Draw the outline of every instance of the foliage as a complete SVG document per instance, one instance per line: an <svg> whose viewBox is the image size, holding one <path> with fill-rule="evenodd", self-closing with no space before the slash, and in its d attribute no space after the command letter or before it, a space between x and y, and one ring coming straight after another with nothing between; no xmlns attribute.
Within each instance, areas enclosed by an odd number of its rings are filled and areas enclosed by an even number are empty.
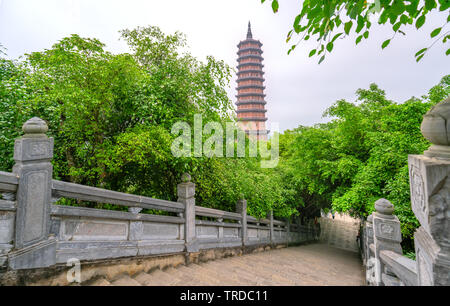
<svg viewBox="0 0 450 306"><path fill-rule="evenodd" d="M115 54L105 51L105 45L98 40L74 35L62 39L47 50L28 54L22 63L1 59L0 74L0 169L9 172L14 162L12 158L14 139L21 135L21 126L29 118L37 116L47 121L49 128L49 135L55 138L54 160L54 178L66 181L176 201L176 187L183 172L189 172L197 186L197 205L233 211L242 192L247 199L250 214L262 217L272 208L278 216L287 216L294 211L285 205L282 197L281 178L268 169L261 169L259 165L260 158L173 157L170 148L173 140L177 135L171 135L172 124L179 121L187 122L192 128L194 114L201 114L205 125L209 121L227 122L231 120L229 114L232 107L225 90L230 78L231 69L223 62L208 56L205 62L201 62L188 53L179 52L187 45L181 32L166 36L157 26L121 31L122 35L134 53ZM78 203L62 200L65 205L83 205L113 209L122 209L116 206L91 203Z"/></svg>
<svg viewBox="0 0 450 306"><path fill-rule="evenodd" d="M374 209L374 202L380 198L386 198L395 205L395 213L400 219L405 248L411 251L413 233L419 224L411 210L409 188L409 179L407 161L408 154L422 154L430 144L420 133L421 118L433 104L449 96L449 76L445 76L437 86L433 87L423 99L412 98L401 104L386 99L385 92L373 84L367 89L359 89L356 93L358 98L354 104L341 99L327 109L324 115L332 118L331 122L310 127L302 127L286 132L280 140L281 146L280 150L284 148L281 165L285 172L285 181L289 181L300 211L311 214L321 209L330 207L339 212L346 212L357 217L366 218Z"/></svg>
<svg viewBox="0 0 450 306"><path fill-rule="evenodd" d="M318 46L310 51L309 57L316 55L320 57L319 64L325 59L327 53L331 53L338 38L343 38L353 32L357 34L356 45L364 39L368 39L373 20L371 15L378 14L378 24L383 25L391 23L393 35L381 44L382 49L386 48L398 33L406 35L402 30L408 25L414 25L416 29L420 29L427 21L428 14L433 11L437 11L446 16L446 23L430 32L430 37L433 41L429 47L419 50L415 55L417 61L421 60L432 46L439 41L445 44L450 38L450 31L445 32L444 28L450 21L450 2L446 0L375 0L371 2L364 0L306 0L302 3L300 12L294 20L292 28L288 33L286 42L290 41L294 34L300 35L300 40L289 48L288 55L302 41L306 41L313 38L317 38ZM275 14L279 8L278 0L272 0L272 9ZM450 49L447 49L446 55L450 55ZM266 0L261 0L262 4Z"/></svg>

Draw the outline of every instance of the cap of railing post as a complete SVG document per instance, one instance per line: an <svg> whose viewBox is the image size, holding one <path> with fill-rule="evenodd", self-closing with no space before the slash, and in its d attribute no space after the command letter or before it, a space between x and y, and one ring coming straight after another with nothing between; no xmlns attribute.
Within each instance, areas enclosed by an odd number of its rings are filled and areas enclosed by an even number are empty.
<svg viewBox="0 0 450 306"><path fill-rule="evenodd" d="M19 177L17 193L17 203L14 246L17 251L10 253L9 260L10 267L14 269L22 269L44 267L56 264L56 241L53 236L49 238L51 205L52 177L53 138L47 137L48 126L42 119L35 117L25 122L22 128L24 135L15 141L14 152L15 164L12 171Z"/></svg>
<svg viewBox="0 0 450 306"><path fill-rule="evenodd" d="M421 226L416 232L414 241L419 285L450 285L450 179L450 96L447 99L435 105L424 115L421 127L422 135L432 143L429 149L422 155L409 155L408 159L411 202L412 209Z"/></svg>
<svg viewBox="0 0 450 306"><path fill-rule="evenodd" d="M244 198L244 194L240 193L240 198L237 202L236 207L236 212L241 214L241 234L242 244L244 247L247 243L248 236L247 233L247 202Z"/></svg>
<svg viewBox="0 0 450 306"><path fill-rule="evenodd" d="M392 274L391 272L386 270L384 265L380 258L380 251L387 250L402 254L402 249L400 244L401 240L401 236L400 223L397 217L393 215L394 207L390 201L382 198L375 202L375 213L373 213L373 226L374 236L375 258L376 263L375 276L375 283L378 285L383 285L383 273L388 274Z"/></svg>
<svg viewBox="0 0 450 306"><path fill-rule="evenodd" d="M177 185L178 202L185 204L185 215L184 213L185 221L185 238L186 252L191 253L198 252L199 249L196 237L195 218L195 184L191 182L191 177L188 173L184 173L181 178L181 183Z"/></svg>

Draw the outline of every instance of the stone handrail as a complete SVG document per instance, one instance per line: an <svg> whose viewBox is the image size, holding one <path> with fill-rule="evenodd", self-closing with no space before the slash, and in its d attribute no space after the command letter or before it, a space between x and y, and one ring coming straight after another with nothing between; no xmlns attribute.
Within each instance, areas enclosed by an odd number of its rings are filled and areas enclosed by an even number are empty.
<svg viewBox="0 0 450 306"><path fill-rule="evenodd" d="M394 207L387 199L381 199L375 202L375 208L376 210L364 224L360 233L362 240L361 246L363 247L361 251L366 268L366 280L369 285L387 286L410 285L418 285L416 262L402 255L402 249L400 245L401 239L400 223L397 217L393 215Z"/></svg>
<svg viewBox="0 0 450 306"><path fill-rule="evenodd" d="M392 251L385 250L380 252L380 258L385 266L396 275L397 279L398 277L402 283L409 286L417 286L417 269L415 261Z"/></svg>
<svg viewBox="0 0 450 306"><path fill-rule="evenodd" d="M447 134L450 127L450 96L447 99L435 105L424 115L421 127L421 131L424 137L432 143L429 149L425 151L423 155L408 155L408 163L411 203L412 211L421 225L416 231L414 237L416 260L409 259L402 255L400 222L397 217L393 215L394 207L388 200L382 199L375 202L375 211L364 221L360 233L360 240L361 252L367 273L366 278L369 285L450 285L450 139Z"/></svg>
<svg viewBox="0 0 450 306"><path fill-rule="evenodd" d="M11 173L0 171L0 192L16 192L18 184L18 180L17 176Z"/></svg>
<svg viewBox="0 0 450 306"><path fill-rule="evenodd" d="M163 200L142 196L124 193L93 187L54 180L52 182L52 196L58 198L63 197L85 201L89 201L108 204L112 204L130 207L136 207L146 209L154 209L173 212L180 212L184 211L184 206L177 202Z"/></svg>
<svg viewBox="0 0 450 306"><path fill-rule="evenodd" d="M189 174L184 174L177 188L178 197L177 202L158 199L55 180L52 177L53 139L44 135L48 128L43 120L33 117L23 125L24 136L16 140L14 155L15 163L12 173L0 172L0 268L10 270L32 269L62 265L74 258L86 262L106 261L116 258L131 258L138 256L185 254L189 258L204 250L224 248L252 248L310 241L316 239L314 229L303 225L292 226L289 222L275 220L271 211L267 219L258 219L247 214L247 203L245 199L238 200L235 213L195 205L195 186ZM128 211L111 210L63 205L62 198L106 204L111 204L126 207ZM142 208L167 212L165 215L142 213ZM207 216L210 220L200 220Z"/></svg>

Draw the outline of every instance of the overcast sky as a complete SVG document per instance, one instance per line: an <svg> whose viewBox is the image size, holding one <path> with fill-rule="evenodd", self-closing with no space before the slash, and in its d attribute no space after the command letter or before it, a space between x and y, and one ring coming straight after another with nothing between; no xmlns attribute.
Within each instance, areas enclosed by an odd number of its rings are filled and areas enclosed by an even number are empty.
<svg viewBox="0 0 450 306"><path fill-rule="evenodd" d="M273 14L268 0L263 4L258 0L165 0L153 1L145 0L0 0L0 43L6 48L9 58L17 58L22 54L47 48L63 37L76 33L84 37L96 37L107 45L107 49L113 53L128 52L126 44L119 39L119 30L138 26L157 25L167 34L178 30L186 34L191 53L202 60L209 54L235 67L237 63L237 44L246 37L247 23L251 20L253 37L263 42L266 95L269 122L279 122L281 130L294 128L300 125L310 125L328 120L322 118L323 111L338 99L354 101L356 88L367 88L373 81L386 91L389 99L402 102L413 96L419 97L427 93L428 89L437 84L443 76L450 73L450 57L444 55L449 46L438 42L419 64L415 62L414 53L430 44L429 33L435 28L445 23L446 16L439 14L429 15L427 24L418 31L411 27L405 29L406 37L398 35L385 50L381 50L381 43L393 35L389 27L373 26L369 40L365 40L356 47L353 37L338 41L332 54L319 66L315 56L311 59L307 56L313 44L300 44L293 53L287 55L288 46L285 42L286 35L300 9L300 0L281 0L278 14ZM228 89L229 98L235 103L235 76Z"/></svg>

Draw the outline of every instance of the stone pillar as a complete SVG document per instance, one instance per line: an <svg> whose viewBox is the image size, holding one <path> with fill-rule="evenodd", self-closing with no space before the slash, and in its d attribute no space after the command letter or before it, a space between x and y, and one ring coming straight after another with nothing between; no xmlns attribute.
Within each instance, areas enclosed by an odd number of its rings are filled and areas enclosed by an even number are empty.
<svg viewBox="0 0 450 306"><path fill-rule="evenodd" d="M236 208L236 212L241 214L242 217L241 222L241 233L242 245L244 246L246 245L248 240L247 229L247 201L243 198L245 197L242 193L240 197L241 199L237 201Z"/></svg>
<svg viewBox="0 0 450 306"><path fill-rule="evenodd" d="M450 285L450 142L449 138L450 120L450 97L434 106L424 117L421 127L422 133L433 145L422 155L410 155L408 159L410 183L410 189L412 209L421 226L415 233L415 244L418 281L418 285Z"/></svg>
<svg viewBox="0 0 450 306"><path fill-rule="evenodd" d="M191 177L188 173L184 173L181 178L182 182L177 186L178 202L185 204L185 236L186 252L191 253L198 252L199 249L196 237L195 210L195 184L191 182Z"/></svg>
<svg viewBox="0 0 450 306"><path fill-rule="evenodd" d="M273 244L275 240L274 232L273 215L273 211L272 209L269 213L270 227L270 243Z"/></svg>
<svg viewBox="0 0 450 306"><path fill-rule="evenodd" d="M364 234L364 248L365 264L367 265L371 255L370 254L370 246L373 242L373 216L369 215L365 223Z"/></svg>
<svg viewBox="0 0 450 306"><path fill-rule="evenodd" d="M286 233L287 237L286 241L288 247L289 246L290 238L290 218L288 218L290 217L286 218L285 225L286 223Z"/></svg>
<svg viewBox="0 0 450 306"><path fill-rule="evenodd" d="M9 254L9 265L14 269L20 269L44 267L56 264L56 241L54 237L49 237L50 224L52 181L52 167L51 160L53 156L53 139L46 136L48 126L42 119L35 117L25 122L22 128L25 135L15 141L14 154L15 164L12 171L20 178L17 191L17 205L14 246L16 250Z"/></svg>
<svg viewBox="0 0 450 306"><path fill-rule="evenodd" d="M375 202L375 211L373 215L374 247L375 245L375 285L383 285L383 274L394 275L389 271L388 271L383 263L380 259L380 251L387 250L402 254L401 241L400 223L397 217L393 215L394 207L387 199L380 199Z"/></svg>

